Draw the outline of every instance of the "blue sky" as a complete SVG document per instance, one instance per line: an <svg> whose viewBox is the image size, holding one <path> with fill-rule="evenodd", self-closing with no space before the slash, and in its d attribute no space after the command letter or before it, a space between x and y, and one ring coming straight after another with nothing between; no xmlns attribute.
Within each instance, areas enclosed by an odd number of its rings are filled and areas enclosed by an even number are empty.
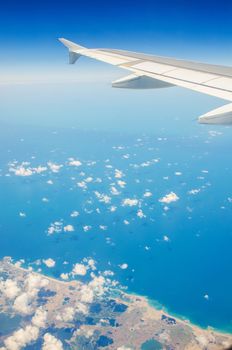
<svg viewBox="0 0 232 350"><path fill-rule="evenodd" d="M181 0L146 0L140 1L124 0L111 1L101 0L95 1L91 0L79 1L70 0L62 1L41 1L14 0L1 2L0 20L1 26L0 36L1 46L1 56L0 63L7 65L30 62L40 63L46 65L62 62L66 54L56 39L61 36L66 37L90 47L111 47L141 51L179 57L229 64L232 60L232 28L231 24L232 8L232 2L228 0L217 1Z"/></svg>

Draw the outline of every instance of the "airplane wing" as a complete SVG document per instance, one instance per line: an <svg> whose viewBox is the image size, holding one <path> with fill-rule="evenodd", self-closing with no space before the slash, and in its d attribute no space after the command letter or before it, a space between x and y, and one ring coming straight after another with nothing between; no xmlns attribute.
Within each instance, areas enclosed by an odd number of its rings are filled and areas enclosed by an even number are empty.
<svg viewBox="0 0 232 350"><path fill-rule="evenodd" d="M111 83L113 87L139 89L162 88L175 86L179 86L210 95L229 101L232 101L232 67L228 67L188 61L171 58L149 55L127 51L111 49L89 49L62 38L58 39L69 49L69 63L73 65L80 56L85 56L114 65L127 70L132 74ZM198 122L208 124L232 124L232 103L229 103L205 114L199 117Z"/></svg>

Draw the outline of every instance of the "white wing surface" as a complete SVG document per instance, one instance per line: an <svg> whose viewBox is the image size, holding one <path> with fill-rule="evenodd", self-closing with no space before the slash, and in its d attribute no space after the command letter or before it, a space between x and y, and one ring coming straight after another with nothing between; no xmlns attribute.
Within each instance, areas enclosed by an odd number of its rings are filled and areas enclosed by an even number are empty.
<svg viewBox="0 0 232 350"><path fill-rule="evenodd" d="M221 66L175 59L120 50L110 49L89 49L62 38L58 39L69 49L69 63L73 65L80 56L85 56L114 65L132 72L127 76L111 83L113 87L138 89L161 88L175 86L179 86L210 95L229 101L232 101L232 67ZM216 124L232 124L232 103L230 103L199 117L199 123Z"/></svg>

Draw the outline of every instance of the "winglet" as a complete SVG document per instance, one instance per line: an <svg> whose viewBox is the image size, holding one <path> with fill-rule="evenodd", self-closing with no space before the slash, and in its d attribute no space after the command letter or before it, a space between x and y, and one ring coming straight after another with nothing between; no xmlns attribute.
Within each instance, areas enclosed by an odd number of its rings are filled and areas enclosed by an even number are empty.
<svg viewBox="0 0 232 350"><path fill-rule="evenodd" d="M69 64L74 64L81 55L80 51L86 48L84 47L79 45L73 42L63 38L59 38L58 40L66 46L69 50Z"/></svg>

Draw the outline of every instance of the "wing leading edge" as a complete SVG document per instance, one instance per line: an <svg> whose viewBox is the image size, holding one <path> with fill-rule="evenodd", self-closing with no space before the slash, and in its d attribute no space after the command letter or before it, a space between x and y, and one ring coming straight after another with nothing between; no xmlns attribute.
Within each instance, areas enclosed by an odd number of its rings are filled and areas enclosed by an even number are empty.
<svg viewBox="0 0 232 350"><path fill-rule="evenodd" d="M89 49L62 38L58 39L69 49L69 63L73 65L80 56L85 56L123 68L131 72L129 76L122 78L112 83L112 87L137 89L160 88L175 86L179 86L220 98L225 100L232 101L232 67L227 67L187 61L169 58L142 54L128 51L104 49ZM199 123L216 124L232 124L232 103L231 103L214 110L199 117Z"/></svg>

